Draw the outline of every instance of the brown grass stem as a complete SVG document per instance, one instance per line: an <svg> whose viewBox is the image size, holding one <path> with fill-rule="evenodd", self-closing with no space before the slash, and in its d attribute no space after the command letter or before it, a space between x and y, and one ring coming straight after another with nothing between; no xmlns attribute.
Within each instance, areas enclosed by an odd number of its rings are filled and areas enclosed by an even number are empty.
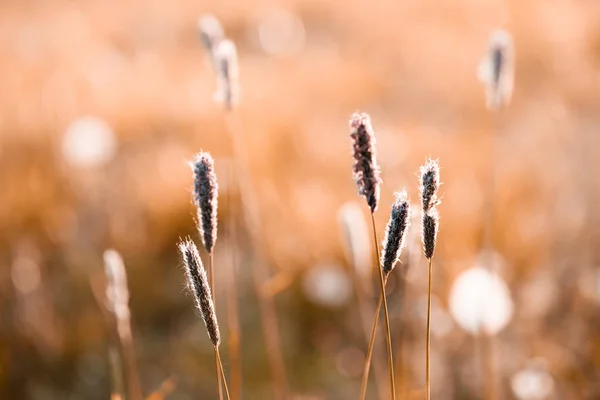
<svg viewBox="0 0 600 400"><path fill-rule="evenodd" d="M390 389L391 399L395 400L395 379L392 348L391 339L391 333L385 288L386 283L384 279L383 272L379 255L380 254L375 222L374 213L371 213L372 228L373 228L374 245L376 250L381 290L381 296L383 301L384 315L386 327L386 338L388 350L388 357L390 381Z"/></svg>
<svg viewBox="0 0 600 400"><path fill-rule="evenodd" d="M285 366L282 350L274 298L263 293L262 286L269 278L269 272L263 261L264 258L261 253L260 236L260 223L258 202L249 172L249 163L243 138L239 124L232 111L227 111L226 116L227 129L230 135L232 147L234 168L237 176L244 217L256 255L257 261L252 269L254 288L258 298L261 322L273 384L276 399L288 399L288 393Z"/></svg>
<svg viewBox="0 0 600 400"><path fill-rule="evenodd" d="M134 400L142 400L143 397L135 360L136 359L135 354L132 336L130 330L128 335L121 337L121 342L123 349L123 355L127 371L129 391L129 399Z"/></svg>
<svg viewBox="0 0 600 400"><path fill-rule="evenodd" d="M241 400L242 380L241 355L240 345L241 341L241 330L239 322L236 278L237 256L237 244L235 240L235 224L234 213L232 210L228 226L230 232L232 244L230 252L231 256L230 261L229 276L227 280L227 304L228 316L227 320L229 339L230 380L231 386L231 395L234 400ZM230 208L233 210L231 198L231 191L228 191ZM231 167L230 172L230 182L233 182L233 170Z"/></svg>
<svg viewBox="0 0 600 400"><path fill-rule="evenodd" d="M380 293L378 304L375 313L374 321L372 326L371 335L369 342L363 375L363 380L361 386L361 391L360 400L364 400L366 398L366 394L368 379L374 346L375 335L381 308L383 302L383 298Z"/></svg>
<svg viewBox="0 0 600 400"><path fill-rule="evenodd" d="M372 305L369 299L366 298L366 294L363 283L356 272L356 269L353 268L353 277L358 306L359 310L359 314L363 327L365 338L368 342L369 348L365 364L364 374L368 380L368 378L371 361L372 350L371 343L373 341L374 335L371 330L368 314L372 309ZM385 399L386 389L384 381L384 374L383 367L378 363L376 358L374 364L375 376L378 394L380 399ZM361 389L361 393L366 392L366 380L363 378ZM377 316L379 314L381 306L381 296L376 311ZM375 328L377 323L375 322Z"/></svg>
<svg viewBox="0 0 600 400"><path fill-rule="evenodd" d="M214 271L214 256L212 251L209 255L209 279L211 290L213 305L216 310L216 293ZM217 376L218 398L219 400L223 400L222 385L221 379L221 375L219 372L219 366L218 351L216 351L215 354L216 372Z"/></svg>
<svg viewBox="0 0 600 400"><path fill-rule="evenodd" d="M480 332L479 337L480 337L481 351L480 350L481 357L482 369L484 372L483 382L484 400L496 400L496 394L494 368L493 345L493 341L491 336L484 332Z"/></svg>
<svg viewBox="0 0 600 400"><path fill-rule="evenodd" d="M431 334L430 324L431 320L431 299L432 277L432 257L428 261L428 300L427 311L426 334L426 400L430 400L430 358L431 342L430 338Z"/></svg>
<svg viewBox="0 0 600 400"><path fill-rule="evenodd" d="M227 383L226 378L224 373L224 369L222 363L219 352L218 347L215 347L215 357L217 361L217 368L218 374L220 371L220 376L222 377L223 385L225 389L226 398L227 400L231 400ZM219 387L219 392L221 392L221 387Z"/></svg>

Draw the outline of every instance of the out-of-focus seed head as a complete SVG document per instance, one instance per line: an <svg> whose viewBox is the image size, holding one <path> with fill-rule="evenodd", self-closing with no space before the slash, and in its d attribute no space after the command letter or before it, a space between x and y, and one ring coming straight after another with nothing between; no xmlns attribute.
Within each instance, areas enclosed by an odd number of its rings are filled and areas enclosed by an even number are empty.
<svg viewBox="0 0 600 400"><path fill-rule="evenodd" d="M403 190L395 194L396 199L392 206L391 211L390 218L387 225L382 246L381 264L384 274L389 274L399 260L405 244L405 238L407 230L410 225L411 217L411 210L406 190Z"/></svg>
<svg viewBox="0 0 600 400"><path fill-rule="evenodd" d="M440 185L439 170L439 165L437 160L428 159L424 165L420 167L420 185L419 189L421 194L423 212L427 212L430 208L435 207L438 203L437 192Z"/></svg>
<svg viewBox="0 0 600 400"><path fill-rule="evenodd" d="M214 347L218 347L220 343L220 332L209 285L206 273L196 246L190 238L186 238L179 243L178 246L182 256L186 272L188 286L194 297L197 308L200 312L207 329L208 335Z"/></svg>
<svg viewBox="0 0 600 400"><path fill-rule="evenodd" d="M353 174L358 186L359 194L365 197L372 213L377 210L380 194L380 169L377 163L376 154L376 141L370 119L367 113L354 113L351 117L349 122L352 142L353 158L354 156Z"/></svg>
<svg viewBox="0 0 600 400"><path fill-rule="evenodd" d="M207 51L214 66L214 51L218 43L225 38L223 27L218 19L213 14L207 14L200 17L197 24L200 37L203 45Z"/></svg>
<svg viewBox="0 0 600 400"><path fill-rule="evenodd" d="M235 44L231 41L226 39L219 42L215 49L214 55L218 82L217 91L214 98L228 110L230 110L239 103L239 72L237 52Z"/></svg>
<svg viewBox="0 0 600 400"><path fill-rule="evenodd" d="M199 221L198 227L203 244L208 253L212 253L217 237L217 219L218 197L218 186L216 174L214 168L214 161L210 154L206 152L201 152L196 155L193 165L194 177L194 199L197 209Z"/></svg>
<svg viewBox="0 0 600 400"><path fill-rule="evenodd" d="M439 215L437 210L434 206L426 212L424 212L423 217L422 237L423 247L424 254L427 259L431 259L433 257L436 244L439 224Z"/></svg>
<svg viewBox="0 0 600 400"><path fill-rule="evenodd" d="M130 335L130 321L129 294L125 265L121 256L116 250L110 249L105 251L103 255L105 267L105 273L107 280L106 294L108 302L108 309L115 315L117 322L117 327L119 335L123 337Z"/></svg>
<svg viewBox="0 0 600 400"><path fill-rule="evenodd" d="M512 36L506 31L501 29L493 32L490 38L488 52L484 59L480 65L478 74L485 87L487 108L494 111L508 105L512 95L514 83L515 55Z"/></svg>

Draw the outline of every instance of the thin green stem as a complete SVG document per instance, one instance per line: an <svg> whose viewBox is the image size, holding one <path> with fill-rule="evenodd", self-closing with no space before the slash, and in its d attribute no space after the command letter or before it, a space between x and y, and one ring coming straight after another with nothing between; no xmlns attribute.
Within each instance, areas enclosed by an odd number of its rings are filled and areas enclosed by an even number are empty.
<svg viewBox="0 0 600 400"><path fill-rule="evenodd" d="M431 299L432 277L432 260L430 257L428 264L428 301L427 312L426 335L426 400L430 400L430 349L431 345L430 340L431 305Z"/></svg>
<svg viewBox="0 0 600 400"><path fill-rule="evenodd" d="M230 397L229 391L223 367L218 348L215 347L215 355L217 362L217 368L220 372L220 376L222 376L223 383L225 390L226 398L227 400L231 400Z"/></svg>
<svg viewBox="0 0 600 400"><path fill-rule="evenodd" d="M209 278L210 282L213 305L216 308L215 280L214 273L214 257L212 251L209 255ZM220 362L218 356L218 352L216 352L215 355L216 371L217 375L218 395L218 400L223 400L222 385L221 379L221 375L219 372L219 364Z"/></svg>
<svg viewBox="0 0 600 400"><path fill-rule="evenodd" d="M391 399L395 400L395 380L393 358L391 339L391 333L385 288L385 283L379 255L380 254L379 247L379 242L377 237L374 213L371 213L372 226L373 230L374 243L377 255L377 259L379 274L381 289L381 294L383 302L384 314L386 326L386 338L388 350L388 357L390 381L390 389Z"/></svg>

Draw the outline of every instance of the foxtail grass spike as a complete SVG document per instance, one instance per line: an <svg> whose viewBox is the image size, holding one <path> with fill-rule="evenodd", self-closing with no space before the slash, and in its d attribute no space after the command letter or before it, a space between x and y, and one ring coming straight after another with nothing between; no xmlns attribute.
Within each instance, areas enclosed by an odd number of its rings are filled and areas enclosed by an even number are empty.
<svg viewBox="0 0 600 400"><path fill-rule="evenodd" d="M376 211L379 202L381 178L379 166L376 159L376 140L369 116L365 113L354 113L351 117L349 122L352 142L352 146L354 162L353 169L354 177L358 186L359 194L365 197L372 213Z"/></svg>
<svg viewBox="0 0 600 400"><path fill-rule="evenodd" d="M426 258L431 259L434 253L437 237L439 221L439 215L437 210L437 206L440 202L438 198L438 190L440 185L439 168L438 161L429 159L424 165L420 167L420 191L422 203L422 236L423 250Z"/></svg>
<svg viewBox="0 0 600 400"><path fill-rule="evenodd" d="M423 232L422 237L424 254L427 259L431 259L433 257L436 243L439 224L439 215L437 210L435 207L424 213L423 218Z"/></svg>
<svg viewBox="0 0 600 400"><path fill-rule="evenodd" d="M439 176L439 165L437 161L429 159L424 165L420 167L420 188L419 188L421 196L423 212L427 212L430 208L435 207L438 203L437 192L440 185Z"/></svg>
<svg viewBox="0 0 600 400"><path fill-rule="evenodd" d="M194 296L196 306L200 312L207 329L208 335L214 347L217 349L221 341L219 328L211 294L211 290L208 281L207 276L196 246L189 237L179 243L179 249L182 255L187 277L188 285Z"/></svg>
<svg viewBox="0 0 600 400"><path fill-rule="evenodd" d="M226 110L231 110L236 106L239 100L239 71L236 45L231 41L226 39L219 42L215 49L214 56L218 81L218 87L215 96L216 100L224 106Z"/></svg>
<svg viewBox="0 0 600 400"><path fill-rule="evenodd" d="M199 225L198 225L203 245L208 253L212 253L217 237L217 218L218 196L218 186L216 174L214 168L214 161L210 154L206 152L201 152L196 155L193 167L195 177L194 184L194 201L198 210Z"/></svg>
<svg viewBox="0 0 600 400"><path fill-rule="evenodd" d="M515 59L513 41L512 36L507 31L499 29L493 32L490 38L488 52L480 67L480 80L484 83L486 92L487 106L490 110L497 110L507 105L510 101L514 85L514 77Z"/></svg>
<svg viewBox="0 0 600 400"><path fill-rule="evenodd" d="M219 20L213 14L207 14L200 17L197 24L200 37L203 45L209 54L212 60L214 61L214 51L219 42L223 40L225 37L223 28Z"/></svg>
<svg viewBox="0 0 600 400"><path fill-rule="evenodd" d="M382 245L381 266L385 275L389 274L399 260L400 256L405 244L406 231L410 225L411 215L410 205L406 190L403 190L395 194L396 199L392 206L390 217L386 229L384 239Z"/></svg>

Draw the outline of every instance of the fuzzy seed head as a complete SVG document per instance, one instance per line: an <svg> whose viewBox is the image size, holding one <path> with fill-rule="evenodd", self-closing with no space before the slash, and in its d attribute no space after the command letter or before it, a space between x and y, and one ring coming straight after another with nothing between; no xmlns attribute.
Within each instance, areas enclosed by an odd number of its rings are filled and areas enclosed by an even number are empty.
<svg viewBox="0 0 600 400"><path fill-rule="evenodd" d="M195 177L194 182L194 201L197 208L199 222L198 227L203 245L208 253L212 253L217 236L217 219L218 197L218 186L216 174L214 168L214 161L210 154L206 152L201 152L196 155L193 165L193 169Z"/></svg>
<svg viewBox="0 0 600 400"><path fill-rule="evenodd" d="M440 184L439 177L439 165L437 160L428 159L424 165L420 167L420 185L419 189L421 194L423 212L427 212L431 208L436 206L439 202L437 198L437 192Z"/></svg>
<svg viewBox="0 0 600 400"><path fill-rule="evenodd" d="M433 257L436 244L439 224L439 215L437 210L434 206L431 209L423 214L422 229L422 236L423 248L424 254L427 259L431 259Z"/></svg>
<svg viewBox="0 0 600 400"><path fill-rule="evenodd" d="M399 260L403 249L405 245L405 238L411 219L411 213L410 204L406 190L403 190L395 194L396 199L392 206L390 217L386 229L384 239L382 246L381 263L382 268L385 275L389 274Z"/></svg>
<svg viewBox="0 0 600 400"><path fill-rule="evenodd" d="M515 60L512 36L506 30L497 30L490 36L488 53L480 66L479 74L480 80L484 83L486 92L487 106L490 110L497 110L509 104L511 98L514 85L514 69Z"/></svg>
<svg viewBox="0 0 600 400"><path fill-rule="evenodd" d="M353 173L355 179L358 187L359 194L365 197L372 213L377 210L380 194L380 186L381 182L379 165L377 164L376 153L376 140L369 116L365 113L354 113L349 121L352 142L353 158L354 158Z"/></svg>
<svg viewBox="0 0 600 400"><path fill-rule="evenodd" d="M215 49L214 55L218 82L217 80L218 87L214 98L228 110L230 110L239 102L239 71L236 45L231 41L226 39L219 42Z"/></svg>
<svg viewBox="0 0 600 400"><path fill-rule="evenodd" d="M207 276L196 246L190 238L187 238L178 244L183 260L186 272L188 286L194 297L196 306L200 312L207 329L208 335L214 347L218 347L220 343L220 333L216 315Z"/></svg>

